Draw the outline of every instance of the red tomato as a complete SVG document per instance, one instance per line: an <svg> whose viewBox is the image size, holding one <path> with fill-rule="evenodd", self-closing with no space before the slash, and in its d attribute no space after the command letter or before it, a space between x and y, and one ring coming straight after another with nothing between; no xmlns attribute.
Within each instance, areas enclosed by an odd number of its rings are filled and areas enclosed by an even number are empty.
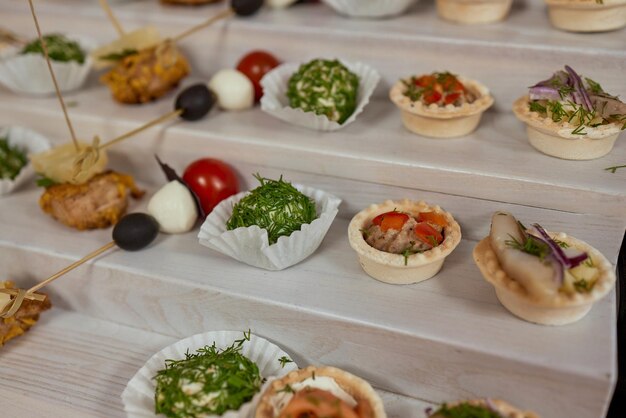
<svg viewBox="0 0 626 418"><path fill-rule="evenodd" d="M230 166L219 160L208 158L204 158L195 161L188 166L183 175L183 181L196 193L200 200L201 205L205 214L209 214L218 203L239 191L239 187L237 177L235 172Z"/></svg>
<svg viewBox="0 0 626 418"><path fill-rule="evenodd" d="M423 75L415 80L415 85L426 88L426 87L430 87L434 86L437 82L436 78L434 76L430 75Z"/></svg>
<svg viewBox="0 0 626 418"><path fill-rule="evenodd" d="M460 98L461 94L462 93L450 93L446 95L444 99L444 104L452 104L454 103Z"/></svg>
<svg viewBox="0 0 626 418"><path fill-rule="evenodd" d="M250 79L254 87L255 93L255 101L259 101L263 95L263 91L260 82L263 76L271 70L279 65L281 63L274 56L264 51L257 50L249 53L241 59L236 68Z"/></svg>
<svg viewBox="0 0 626 418"><path fill-rule="evenodd" d="M424 93L423 98L424 103L429 104L436 103L440 101L442 97L442 94L437 91L434 90Z"/></svg>
<svg viewBox="0 0 626 418"><path fill-rule="evenodd" d="M443 228L447 226L448 224L446 217L443 214L435 212L420 212L416 218L417 222L429 222L433 224L437 225Z"/></svg>
<svg viewBox="0 0 626 418"><path fill-rule="evenodd" d="M439 245L443 240L443 236L435 229L426 222L420 222L415 226L414 231L417 238L424 243L432 247Z"/></svg>
<svg viewBox="0 0 626 418"><path fill-rule="evenodd" d="M379 215L372 220L372 224L380 226L381 231L385 232L390 229L401 230L404 224L408 221L409 217L408 215L403 213L394 211L390 211Z"/></svg>

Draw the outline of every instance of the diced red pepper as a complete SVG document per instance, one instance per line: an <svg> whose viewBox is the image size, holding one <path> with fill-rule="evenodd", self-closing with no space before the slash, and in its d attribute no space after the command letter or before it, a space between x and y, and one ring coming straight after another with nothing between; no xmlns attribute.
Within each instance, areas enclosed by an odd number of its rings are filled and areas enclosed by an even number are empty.
<svg viewBox="0 0 626 418"><path fill-rule="evenodd" d="M461 94L462 93L450 93L446 95L444 99L444 104L452 104L454 103L460 98Z"/></svg>
<svg viewBox="0 0 626 418"><path fill-rule="evenodd" d="M442 96L440 92L433 90L425 93L424 93L422 97L425 104L428 104L437 103L441 100Z"/></svg>
<svg viewBox="0 0 626 418"><path fill-rule="evenodd" d="M438 246L443 240L443 236L434 228L426 222L420 222L414 227L414 231L417 239L424 243L428 245L432 248Z"/></svg>
<svg viewBox="0 0 626 418"><path fill-rule="evenodd" d="M375 217L372 221L374 225L380 226L381 231L385 232L390 229L401 230L405 223L408 221L409 217L407 214L395 211L391 211L379 215Z"/></svg>
<svg viewBox="0 0 626 418"><path fill-rule="evenodd" d="M443 214L435 212L420 212L416 218L417 222L428 222L439 226L444 228L449 225L446 218Z"/></svg>
<svg viewBox="0 0 626 418"><path fill-rule="evenodd" d="M437 83L437 81L435 77L431 75L423 75L415 80L415 85L420 87L424 87L425 88L430 87Z"/></svg>

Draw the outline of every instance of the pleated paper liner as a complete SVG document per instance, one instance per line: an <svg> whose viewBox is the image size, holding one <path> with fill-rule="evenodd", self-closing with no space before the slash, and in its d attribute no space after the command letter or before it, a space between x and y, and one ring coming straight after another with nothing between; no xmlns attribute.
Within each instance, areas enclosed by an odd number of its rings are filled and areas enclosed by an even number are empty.
<svg viewBox="0 0 626 418"><path fill-rule="evenodd" d="M25 151L27 155L42 152L50 149L50 142L43 136L34 131L18 126L10 126L6 127L0 127L0 138L7 138L10 145L20 147ZM10 193L33 177L34 171L29 161L21 170L14 180L6 179L0 179L0 197Z"/></svg>
<svg viewBox="0 0 626 418"><path fill-rule="evenodd" d="M336 216L341 200L331 194L310 187L294 184L293 186L307 196L311 197L316 203L318 218L309 224L303 224L300 230L294 232L289 236L280 237L275 244L270 246L267 231L257 226L227 230L225 225L231 216L234 205L250 192L243 192L226 199L216 206L206 219L200 230L198 237L201 244L250 265L268 270L281 270L291 266L303 260L309 256L318 248Z"/></svg>
<svg viewBox="0 0 626 418"><path fill-rule="evenodd" d="M15 94L32 95L51 95L55 93L54 87L44 55L35 53L21 54L21 48L10 47L0 53L0 83ZM95 41L83 37L69 35L68 38L77 41L85 53L85 60L83 65L75 61L63 62L51 60L52 66L61 92L69 92L80 88L84 83L92 66L92 59L89 55L89 51L95 47Z"/></svg>
<svg viewBox="0 0 626 418"><path fill-rule="evenodd" d="M152 356L128 383L126 388L122 394L122 400L128 418L156 418L154 397L157 384L153 378L159 370L165 369L165 359L184 359L187 352L194 353L200 348L215 343L218 348L223 349L232 345L234 341L243 338L243 333L239 331L214 331L194 335L179 341L165 348ZM261 376L266 379L281 376L291 371L299 369L297 365L293 362L282 365L279 360L283 356L290 358L282 349L265 339L252 334L249 341L245 341L242 350L242 354L258 365ZM260 395L264 389L262 388L252 400L242 405L238 411L229 411L223 414L220 418L245 418L252 416ZM205 418L218 418L218 415L210 415Z"/></svg>
<svg viewBox="0 0 626 418"><path fill-rule="evenodd" d="M297 72L301 64L295 63L282 64L264 76L261 82L264 94L261 100L261 110L288 123L315 130L326 131L332 131L340 129L355 121L358 115L363 111L380 79L378 72L368 65L358 62L354 63L348 61L338 60L359 77L359 88L357 100L357 107L350 117L342 124L330 120L324 115L318 115L313 112L306 112L289 106L289 100L287 96L288 82L292 75Z"/></svg>
<svg viewBox="0 0 626 418"><path fill-rule="evenodd" d="M399 15L405 12L417 0L322 0L327 4L334 9L337 13L351 17L366 18L381 18Z"/></svg>

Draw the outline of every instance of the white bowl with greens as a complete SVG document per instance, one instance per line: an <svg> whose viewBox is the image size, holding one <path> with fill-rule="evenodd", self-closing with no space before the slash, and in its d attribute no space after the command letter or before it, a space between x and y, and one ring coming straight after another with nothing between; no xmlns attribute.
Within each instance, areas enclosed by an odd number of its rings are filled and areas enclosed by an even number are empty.
<svg viewBox="0 0 626 418"><path fill-rule="evenodd" d="M10 47L0 52L0 83L15 94L40 95L47 95L54 94L55 90L42 48L39 40L35 39L23 47ZM57 34L49 34L44 36L53 68L61 92L68 92L78 89L84 84L92 66L92 60L89 56L89 51L95 47L95 41L82 37Z"/></svg>
<svg viewBox="0 0 626 418"><path fill-rule="evenodd" d="M269 378L281 376L298 368L289 355L279 347L265 339L247 332L227 331L213 331L194 335L179 341L154 354L129 382L121 396L128 418L177 417L202 416L208 418L248 418L260 396L263 383Z"/></svg>
<svg viewBox="0 0 626 418"><path fill-rule="evenodd" d="M12 126L8 127L0 127L0 196L7 195L34 176L34 171L28 160L28 155L45 151L50 149L50 142L43 136L31 130L17 126Z"/></svg>

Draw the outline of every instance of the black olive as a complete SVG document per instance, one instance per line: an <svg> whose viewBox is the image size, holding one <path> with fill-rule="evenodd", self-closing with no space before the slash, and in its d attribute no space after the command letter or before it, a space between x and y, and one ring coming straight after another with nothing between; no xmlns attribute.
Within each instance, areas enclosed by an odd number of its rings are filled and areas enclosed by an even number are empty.
<svg viewBox="0 0 626 418"><path fill-rule="evenodd" d="M183 90L176 98L175 107L176 110L182 109L183 111L180 116L183 119L190 121L194 121L202 118L210 111L217 101L217 95L204 84L195 84Z"/></svg>
<svg viewBox="0 0 626 418"><path fill-rule="evenodd" d="M112 237L116 244L121 248L128 251L135 251L140 250L146 247L157 237L159 230L159 224L155 218L145 213L131 213L121 218L114 228L112 233Z"/></svg>
<svg viewBox="0 0 626 418"><path fill-rule="evenodd" d="M231 0L231 6L235 13L239 16L249 16L255 14L262 6L265 0Z"/></svg>

